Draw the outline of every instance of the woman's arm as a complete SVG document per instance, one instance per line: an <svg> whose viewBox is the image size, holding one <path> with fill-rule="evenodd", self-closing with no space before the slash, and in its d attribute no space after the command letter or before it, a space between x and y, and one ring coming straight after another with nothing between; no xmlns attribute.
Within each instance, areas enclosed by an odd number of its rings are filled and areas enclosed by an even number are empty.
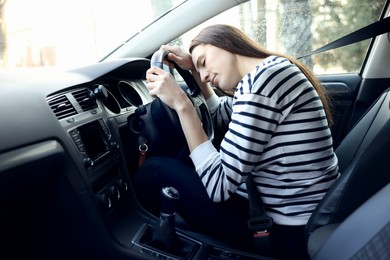
<svg viewBox="0 0 390 260"><path fill-rule="evenodd" d="M186 94L177 83L171 74L157 67L152 67L147 72L146 78L148 82L147 85L150 95L159 97L164 103L176 111L179 117L180 121L190 152L191 152L199 145L208 140L207 136L203 129L202 124L191 101Z"/></svg>

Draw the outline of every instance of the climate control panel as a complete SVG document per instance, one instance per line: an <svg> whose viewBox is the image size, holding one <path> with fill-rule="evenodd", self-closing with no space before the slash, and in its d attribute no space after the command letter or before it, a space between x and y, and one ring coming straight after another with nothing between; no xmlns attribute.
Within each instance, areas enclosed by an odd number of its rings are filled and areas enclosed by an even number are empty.
<svg viewBox="0 0 390 260"><path fill-rule="evenodd" d="M128 190L128 182L121 177L119 177L110 183L96 194L96 197L98 201L101 210L103 214L107 213L123 200Z"/></svg>

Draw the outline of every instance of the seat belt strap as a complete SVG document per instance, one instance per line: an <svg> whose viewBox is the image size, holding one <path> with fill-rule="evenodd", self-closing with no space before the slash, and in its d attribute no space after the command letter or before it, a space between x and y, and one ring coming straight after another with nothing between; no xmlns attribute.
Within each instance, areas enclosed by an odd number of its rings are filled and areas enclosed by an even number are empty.
<svg viewBox="0 0 390 260"><path fill-rule="evenodd" d="M255 248L261 252L267 252L271 249L270 242L270 237L271 231L273 224L273 219L267 215L263 205L262 199L253 180L253 175L249 174L246 180L246 185L248 193L249 207L249 219L247 223L249 230L253 232L254 244Z"/></svg>
<svg viewBox="0 0 390 260"><path fill-rule="evenodd" d="M264 208L261 196L257 189L257 188L253 180L253 175L249 174L246 180L246 185L248 193L249 201L249 211L250 219L248 222L248 226L251 230L256 231L262 231L271 229L273 223L272 218L268 217Z"/></svg>
<svg viewBox="0 0 390 260"><path fill-rule="evenodd" d="M300 59L316 54L345 46L362 41L367 39L372 38L390 31L390 17L385 17L387 18L382 19L360 29L342 37L319 48L307 54L297 57Z"/></svg>

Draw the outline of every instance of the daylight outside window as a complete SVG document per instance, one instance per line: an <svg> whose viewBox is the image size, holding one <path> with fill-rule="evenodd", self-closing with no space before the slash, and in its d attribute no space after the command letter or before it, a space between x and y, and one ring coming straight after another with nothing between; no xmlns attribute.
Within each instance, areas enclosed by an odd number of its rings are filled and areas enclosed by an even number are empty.
<svg viewBox="0 0 390 260"><path fill-rule="evenodd" d="M258 43L271 50L288 54L297 57L302 56L339 38L378 20L385 0L372 0L368 1L352 0L251 0L220 15L208 21L194 29L190 32L176 39L171 43L182 45L188 49L189 42L201 29L210 24L219 23L226 23L238 27ZM354 73L359 72L369 45L370 39L365 41L302 59L304 63L314 70L315 74Z"/></svg>
<svg viewBox="0 0 390 260"><path fill-rule="evenodd" d="M147 0L143 1L129 0L104 1L98 0L68 0L64 1L56 0L0 0L0 69L52 67L69 68L96 62L123 43L157 17L176 5L180 4L184 0Z"/></svg>
<svg viewBox="0 0 390 260"><path fill-rule="evenodd" d="M151 0L147 1L117 0L112 2L93 0L84 1L72 0L63 1L43 0L0 0L0 69L52 67L69 68L98 61L154 19L182 1L176 0ZM227 11L172 41L187 49L189 42L202 27L214 23L226 23L239 27L252 38L269 49L299 57L340 37L377 20L381 12L384 0L372 0L368 1L354 0L251 0ZM302 60L318 74L333 73L354 73L359 72L369 45L369 39L360 43L312 56Z"/></svg>

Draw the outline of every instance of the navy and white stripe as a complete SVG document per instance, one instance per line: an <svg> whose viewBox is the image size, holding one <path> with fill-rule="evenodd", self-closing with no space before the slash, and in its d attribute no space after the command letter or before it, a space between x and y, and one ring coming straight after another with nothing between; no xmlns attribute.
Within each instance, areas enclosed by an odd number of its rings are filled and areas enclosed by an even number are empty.
<svg viewBox="0 0 390 260"><path fill-rule="evenodd" d="M255 70L245 76L238 85L233 99L223 98L212 114L217 125L228 127L219 152L212 148L205 154L205 147L199 150L195 149L190 157L203 156L203 163L195 163L197 171L202 180L211 199L217 202L225 200L235 192L247 197L246 188L244 182L248 174L252 174L262 197L268 213L277 224L298 225L304 225L317 204L338 176L338 163L332 147L332 138L320 98L312 85L298 68L287 59L275 56L271 56L263 61ZM203 155L197 155L200 151Z"/></svg>

